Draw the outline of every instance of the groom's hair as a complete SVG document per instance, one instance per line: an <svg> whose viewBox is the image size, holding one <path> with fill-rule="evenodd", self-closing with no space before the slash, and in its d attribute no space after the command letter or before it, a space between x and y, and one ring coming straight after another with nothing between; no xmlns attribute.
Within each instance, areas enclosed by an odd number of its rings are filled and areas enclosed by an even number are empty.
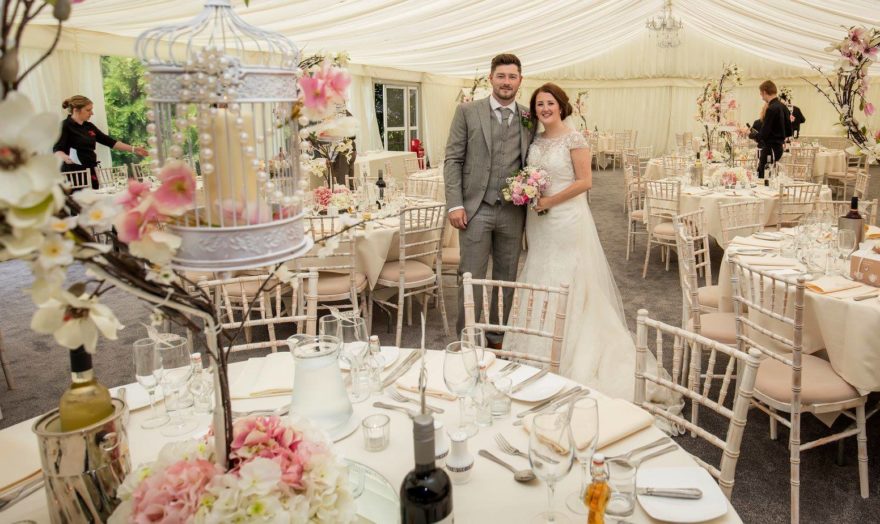
<svg viewBox="0 0 880 524"><path fill-rule="evenodd" d="M536 99L539 93L544 92L553 96L560 108L560 116L563 121L574 112L568 96L562 88L553 83L545 83L534 91L530 100L530 111L533 119L537 119L536 112Z"/></svg>
<svg viewBox="0 0 880 524"><path fill-rule="evenodd" d="M498 66L505 65L516 65L521 75L521 63L519 59L516 55L512 54L504 53L506 54L500 54L494 57L491 62L491 67L490 74L494 73L494 71Z"/></svg>

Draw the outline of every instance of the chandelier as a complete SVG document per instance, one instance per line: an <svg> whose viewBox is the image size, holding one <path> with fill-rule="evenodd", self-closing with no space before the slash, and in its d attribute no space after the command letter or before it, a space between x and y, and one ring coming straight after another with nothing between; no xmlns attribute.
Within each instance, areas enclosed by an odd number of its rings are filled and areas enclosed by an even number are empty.
<svg viewBox="0 0 880 524"><path fill-rule="evenodd" d="M666 0L662 13L649 18L646 23L646 27L656 39L658 47L665 48L671 48L679 46L681 42L681 32L683 24L680 18L676 18L672 16L672 4L671 0Z"/></svg>

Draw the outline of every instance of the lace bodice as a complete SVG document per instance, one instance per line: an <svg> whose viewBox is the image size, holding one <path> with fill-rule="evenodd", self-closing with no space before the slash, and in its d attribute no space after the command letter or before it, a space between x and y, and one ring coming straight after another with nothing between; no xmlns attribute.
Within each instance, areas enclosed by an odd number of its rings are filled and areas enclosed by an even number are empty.
<svg viewBox="0 0 880 524"><path fill-rule="evenodd" d="M529 148L528 165L542 168L549 174L551 182L547 194L552 195L562 190L574 181L575 175L570 153L572 149L588 148L589 144L579 132L575 131L555 138L545 138L542 134L537 136Z"/></svg>

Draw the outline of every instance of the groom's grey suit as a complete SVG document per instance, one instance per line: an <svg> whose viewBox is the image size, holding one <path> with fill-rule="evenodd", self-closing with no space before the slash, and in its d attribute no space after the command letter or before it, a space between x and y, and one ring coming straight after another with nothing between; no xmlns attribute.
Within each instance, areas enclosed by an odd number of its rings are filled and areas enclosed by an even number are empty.
<svg viewBox="0 0 880 524"><path fill-rule="evenodd" d="M451 127L445 154L444 175L447 209L463 208L467 218L467 226L459 235L460 254L459 275L469 272L476 278L485 278L491 254L494 279L512 281L516 279L525 221L525 207L515 206L503 199L501 192L506 180L525 165L531 134L523 125L521 117L524 108L517 103L512 116L509 109L493 110L489 98L458 105ZM463 291L459 288L457 329L459 333L464 324ZM493 292L490 322L497 323L497 295ZM482 299L480 290L475 288L476 317L480 318ZM505 290L505 321L511 306L512 290Z"/></svg>

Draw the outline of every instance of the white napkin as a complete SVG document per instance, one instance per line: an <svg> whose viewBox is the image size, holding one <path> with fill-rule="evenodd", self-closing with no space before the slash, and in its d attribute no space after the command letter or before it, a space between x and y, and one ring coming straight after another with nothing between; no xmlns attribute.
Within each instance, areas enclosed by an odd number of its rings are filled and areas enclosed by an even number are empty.
<svg viewBox="0 0 880 524"><path fill-rule="evenodd" d="M750 266L765 267L798 267L799 263L797 260L785 257L780 257L753 255L739 255L738 259L742 262Z"/></svg>
<svg viewBox="0 0 880 524"><path fill-rule="evenodd" d="M814 292L821 294L826 294L833 293L858 287L862 287L860 283L849 280L837 275L832 275L828 276L823 276L813 281L806 283L806 288Z"/></svg>
<svg viewBox="0 0 880 524"><path fill-rule="evenodd" d="M599 433L597 449L601 449L650 426L653 422L653 417L646 411L625 400L602 397L596 399L599 416ZM530 433L532 421L535 415L527 415L523 421L523 428ZM575 445L582 450L588 446L589 442L576 440ZM575 414L572 423L576 425L585 421Z"/></svg>
<svg viewBox="0 0 880 524"><path fill-rule="evenodd" d="M739 237L739 236L730 241L730 245L740 245L744 246L768 248L778 249L781 245L779 241L765 240L755 238L751 236L747 237Z"/></svg>
<svg viewBox="0 0 880 524"><path fill-rule="evenodd" d="M247 361L245 368L230 385L230 394L232 399L242 399L291 394L294 378L294 363L290 352L275 352L261 358L252 358Z"/></svg>

